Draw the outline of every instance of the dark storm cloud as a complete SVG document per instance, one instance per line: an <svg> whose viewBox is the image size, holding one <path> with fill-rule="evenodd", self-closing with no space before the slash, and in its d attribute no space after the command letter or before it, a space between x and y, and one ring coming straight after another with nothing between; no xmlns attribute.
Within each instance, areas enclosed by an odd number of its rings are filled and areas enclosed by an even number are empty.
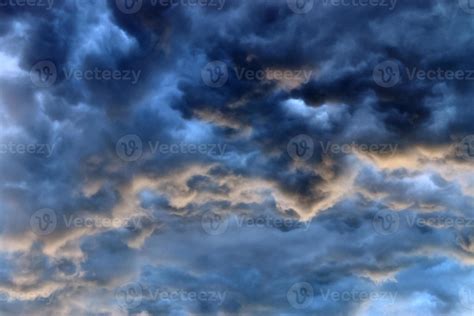
<svg viewBox="0 0 474 316"><path fill-rule="evenodd" d="M0 72L0 122L6 126L0 134L2 142L53 145L50 155L8 153L0 155L0 223L5 242L0 258L0 311L8 315L24 313L85 315L147 312L151 315L199 313L326 314L378 315L387 308L394 314L408 314L425 309L432 314L454 314L465 311L458 289L472 280L473 228L414 224L406 218L464 218L472 215L472 183L462 177L463 169L455 169L454 180L439 170L391 169L389 156L374 155L389 162L384 167L340 153L326 152L320 143L396 144L401 156L423 145L435 150L473 132L472 81L410 78L413 70L474 70L470 30L473 17L451 1L397 1L394 8L330 5L317 1L309 14L294 14L285 1L226 1L222 9L184 4L166 5L144 0L140 11L128 15L114 2L77 1L54 2L53 8L0 6L0 58L16 75ZM161 301L145 295L138 306L123 307L114 292L124 282L135 282L149 290L214 291L225 293L224 301ZM234 219L220 236L204 233L201 220L210 211L225 217L265 218L263 227L238 227ZM127 214L122 226L88 230L66 226L62 218ZM41 208L52 208L60 221L52 234L39 237L31 232L30 216ZM402 76L399 83L387 89L373 81L374 66L387 60L396 60ZM40 60L51 60L57 68L57 80L49 87L36 87L30 79L29 70ZM70 71L122 70L137 74L137 81L69 78ZM189 144L226 145L223 153L153 152L156 144ZM290 139L303 133L314 141L314 153L306 162L293 159L286 148ZM201 72L208 62L219 60L226 64L229 78L221 88L207 86ZM126 162L117 150L117 142L126 135L138 135L144 151L137 161ZM304 309L293 308L288 290L297 282L307 282L314 289L313 302ZM395 304L381 300L368 301L335 299L330 293L396 293ZM243 71L271 71L287 71L294 76L281 81L240 77ZM374 223L381 211L401 220L396 230L385 234ZM308 223L308 228L272 225L268 217ZM304 78L297 71L312 71Z"/></svg>

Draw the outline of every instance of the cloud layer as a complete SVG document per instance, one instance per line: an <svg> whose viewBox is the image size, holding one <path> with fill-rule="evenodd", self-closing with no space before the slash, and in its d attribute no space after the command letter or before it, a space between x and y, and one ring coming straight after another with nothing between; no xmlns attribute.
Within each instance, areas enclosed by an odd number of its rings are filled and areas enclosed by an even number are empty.
<svg viewBox="0 0 474 316"><path fill-rule="evenodd" d="M474 13L468 0L335 1L331 0L187 1L120 0L8 1L0 3L0 246L0 315L13 315L469 315L474 310L474 184L473 180L474 138L472 35Z"/></svg>

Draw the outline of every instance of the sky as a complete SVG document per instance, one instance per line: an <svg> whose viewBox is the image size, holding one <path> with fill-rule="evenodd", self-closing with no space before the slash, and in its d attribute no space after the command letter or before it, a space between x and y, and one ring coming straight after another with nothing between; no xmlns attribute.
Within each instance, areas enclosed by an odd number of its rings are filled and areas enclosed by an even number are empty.
<svg viewBox="0 0 474 316"><path fill-rule="evenodd" d="M474 88L474 0L0 0L0 315L342 315L474 315Z"/></svg>

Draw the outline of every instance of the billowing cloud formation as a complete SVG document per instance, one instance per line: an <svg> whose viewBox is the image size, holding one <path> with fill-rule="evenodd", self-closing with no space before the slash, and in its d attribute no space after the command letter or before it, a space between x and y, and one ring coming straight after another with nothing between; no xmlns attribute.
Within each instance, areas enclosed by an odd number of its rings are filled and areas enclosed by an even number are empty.
<svg viewBox="0 0 474 316"><path fill-rule="evenodd" d="M0 315L254 315L470 315L474 308L474 184L473 179L474 137L472 34L474 11L469 1L365 1L361 0L195 1L113 0L25 1L0 1L0 218Z"/></svg>

